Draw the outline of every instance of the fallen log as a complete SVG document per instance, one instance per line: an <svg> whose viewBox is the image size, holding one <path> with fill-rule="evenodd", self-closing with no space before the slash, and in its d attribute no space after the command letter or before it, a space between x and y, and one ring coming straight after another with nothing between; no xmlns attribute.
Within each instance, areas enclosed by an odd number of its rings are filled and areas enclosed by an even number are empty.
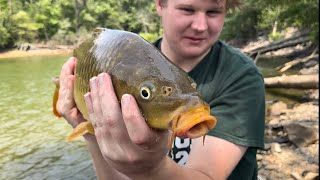
<svg viewBox="0 0 320 180"><path fill-rule="evenodd" d="M299 44L305 43L310 41L310 40L307 33L304 33L299 35L285 39L271 43L265 46L257 48L246 53L251 57L255 56L258 53L263 54L272 51L274 51L285 48L295 46Z"/></svg>
<svg viewBox="0 0 320 180"><path fill-rule="evenodd" d="M318 46L313 52L312 54L306 57L293 60L284 64L283 66L279 66L275 69L278 70L281 72L283 72L291 68L292 67L302 63L306 63L308 61L312 59L320 57L318 56L320 55L315 53L318 51Z"/></svg>
<svg viewBox="0 0 320 180"><path fill-rule="evenodd" d="M318 89L319 87L319 79L318 75L292 75L288 76L285 75L281 76L267 78L264 78L265 86L267 88L284 88L303 89Z"/></svg>
<svg viewBox="0 0 320 180"><path fill-rule="evenodd" d="M301 44L309 41L311 40L307 37L300 37L300 38L286 42L284 42L280 44L274 45L270 45L266 47L262 48L259 50L255 50L251 52L249 56L253 56L253 55L258 53L258 52L262 54L272 51L274 51L285 48L295 46L299 44Z"/></svg>

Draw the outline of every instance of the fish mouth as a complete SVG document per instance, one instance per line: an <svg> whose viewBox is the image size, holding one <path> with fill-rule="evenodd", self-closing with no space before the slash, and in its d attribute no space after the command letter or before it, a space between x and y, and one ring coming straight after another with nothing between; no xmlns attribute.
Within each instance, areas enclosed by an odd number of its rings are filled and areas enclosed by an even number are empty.
<svg viewBox="0 0 320 180"><path fill-rule="evenodd" d="M210 115L210 107L207 105L202 105L187 111L184 113L175 118L172 123L172 127L173 135L178 137L181 138L189 138L193 139L198 137L205 136L209 131L210 130L215 127L216 123L216 119L214 116Z"/></svg>

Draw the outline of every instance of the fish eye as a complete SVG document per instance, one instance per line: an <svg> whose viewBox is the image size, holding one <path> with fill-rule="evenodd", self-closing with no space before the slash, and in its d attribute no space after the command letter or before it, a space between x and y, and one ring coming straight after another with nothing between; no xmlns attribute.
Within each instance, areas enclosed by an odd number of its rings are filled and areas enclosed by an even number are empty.
<svg viewBox="0 0 320 180"><path fill-rule="evenodd" d="M145 86L141 87L140 91L140 95L142 98L147 100L148 98L149 100L151 96L151 92L149 88Z"/></svg>

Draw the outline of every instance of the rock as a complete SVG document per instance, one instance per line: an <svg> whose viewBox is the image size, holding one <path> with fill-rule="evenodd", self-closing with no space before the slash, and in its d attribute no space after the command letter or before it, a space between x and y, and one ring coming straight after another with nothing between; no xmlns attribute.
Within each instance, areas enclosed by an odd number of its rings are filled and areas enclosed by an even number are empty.
<svg viewBox="0 0 320 180"><path fill-rule="evenodd" d="M305 168L305 171L302 173L305 175L309 173L309 172L318 173L319 173L319 166L315 164L307 164Z"/></svg>
<svg viewBox="0 0 320 180"><path fill-rule="evenodd" d="M305 68L309 68L319 64L318 60L316 59L308 61L307 62L303 64L304 69Z"/></svg>
<svg viewBox="0 0 320 180"><path fill-rule="evenodd" d="M274 164L267 164L265 167L266 170L276 170L280 167Z"/></svg>
<svg viewBox="0 0 320 180"><path fill-rule="evenodd" d="M288 135L289 140L298 147L305 147L311 144L312 144L318 140L318 135L316 131L313 128L299 124L292 123L285 126L284 127L285 130Z"/></svg>
<svg viewBox="0 0 320 180"><path fill-rule="evenodd" d="M319 178L319 173L312 172L308 172L303 178L305 180L313 180L317 179L318 176Z"/></svg>
<svg viewBox="0 0 320 180"><path fill-rule="evenodd" d="M302 180L303 179L301 175L299 173L295 172L294 172L290 175L296 180Z"/></svg>
<svg viewBox="0 0 320 180"><path fill-rule="evenodd" d="M264 146L264 150L267 151L271 149L271 143L265 143Z"/></svg>
<svg viewBox="0 0 320 180"><path fill-rule="evenodd" d="M314 172L308 172L304 177L303 179L306 180L315 180L318 176L319 178L319 174Z"/></svg>
<svg viewBox="0 0 320 180"><path fill-rule="evenodd" d="M306 101L313 101L318 103L319 99L319 89L314 89L316 90L306 90L304 95L303 95L302 99Z"/></svg>
<svg viewBox="0 0 320 180"><path fill-rule="evenodd" d="M261 161L263 158L263 156L261 154L257 154L256 157L257 161Z"/></svg>
<svg viewBox="0 0 320 180"><path fill-rule="evenodd" d="M280 119L279 118L275 118L273 119L268 122L268 126L272 128L278 128L282 127L281 122L280 124Z"/></svg>
<svg viewBox="0 0 320 180"><path fill-rule="evenodd" d="M271 152L281 153L281 147L279 143L272 143L271 146Z"/></svg>
<svg viewBox="0 0 320 180"><path fill-rule="evenodd" d="M273 139L273 142L281 143L285 143L289 142L289 139L286 137L277 137Z"/></svg>
<svg viewBox="0 0 320 180"><path fill-rule="evenodd" d="M280 101L278 102L277 102L270 106L269 112L271 116L278 116L282 114L286 109L287 111L287 104L281 101Z"/></svg>

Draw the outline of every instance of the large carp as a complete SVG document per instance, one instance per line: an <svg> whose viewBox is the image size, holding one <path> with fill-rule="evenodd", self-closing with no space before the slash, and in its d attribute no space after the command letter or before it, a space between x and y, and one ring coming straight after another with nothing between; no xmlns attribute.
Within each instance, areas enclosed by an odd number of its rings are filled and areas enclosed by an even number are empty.
<svg viewBox="0 0 320 180"><path fill-rule="evenodd" d="M183 70L172 63L155 47L139 36L133 33L124 31L100 28L95 31L93 36L74 50L74 55L78 61L75 70L74 93L74 99L77 107L87 121L82 123L77 126L67 140L71 140L88 132L94 134L94 130L90 121L84 98L84 94L90 91L89 82L90 78L104 72L110 74L117 98L120 100L123 94L130 94L134 96L143 115L148 125L153 128L172 131L172 139L176 136L182 138L195 138L206 135L207 132L215 126L216 122L215 117L210 115L210 108L208 104L203 101L196 89L196 83ZM59 116L56 110L56 105L58 93L56 88L53 108L56 115Z"/></svg>

